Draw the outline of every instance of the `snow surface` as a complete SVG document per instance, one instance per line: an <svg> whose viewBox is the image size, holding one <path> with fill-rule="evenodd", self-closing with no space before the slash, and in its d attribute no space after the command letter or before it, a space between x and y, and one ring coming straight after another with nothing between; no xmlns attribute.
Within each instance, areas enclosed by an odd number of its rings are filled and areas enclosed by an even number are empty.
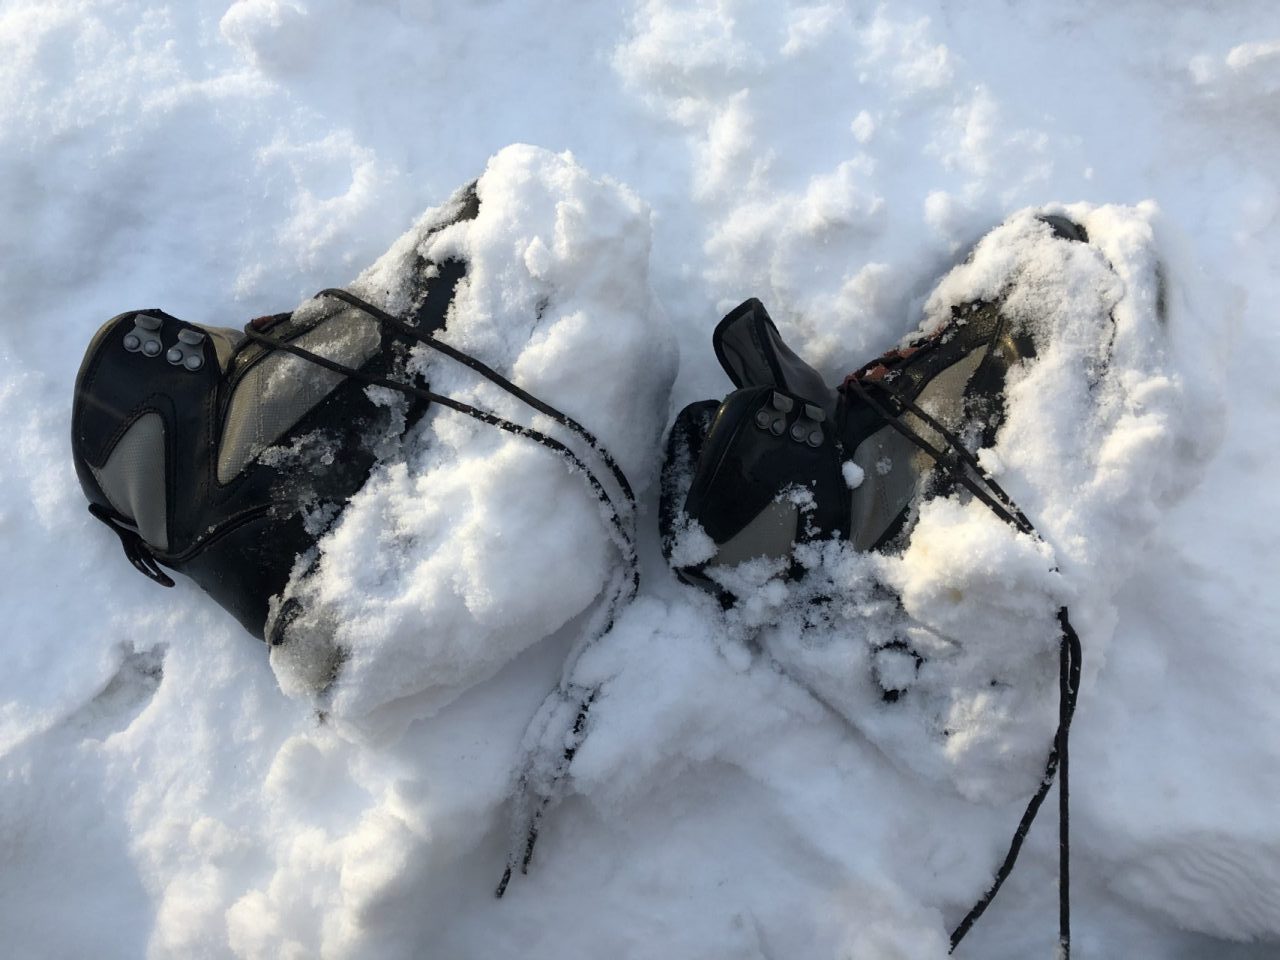
<svg viewBox="0 0 1280 960"><path fill-rule="evenodd" d="M243 0L227 4L10 0L0 8L0 270L12 304L0 329L0 408L11 450L0 462L4 652L0 681L0 922L9 954L38 957L941 957L948 931L987 885L1043 759L1054 717L1052 610L1068 600L1084 641L1085 677L1072 741L1074 949L1078 957L1264 958L1280 953L1280 677L1275 424L1280 191L1280 12L1270 0L1224 4L1110 3L683 4L660 0L621 5ZM163 592L128 568L113 537L85 513L66 443L71 384L88 336L121 309L156 305L188 320L233 326L354 278L427 210L484 173L485 218L438 240L479 260L449 335L600 432L641 489L642 594L573 670L601 691L564 800L548 814L530 873L491 897L507 851L507 814L525 726L559 676L615 554L593 503L554 459L439 412L360 496L328 545L322 587L356 656L334 689L318 697L189 582ZM752 294L764 300L788 341L833 381L1016 271L1028 321L1048 324L1056 346L1015 380L1008 423L985 460L1052 546L1015 536L977 505L934 501L900 559L815 550L804 585L765 582L732 617L669 576L656 545L658 431L683 404L728 390L707 340L722 312ZM1053 955L1057 842L1050 799L1013 877L957 954L1008 958ZM1097 246L1046 243L1029 206L1080 217ZM431 383L499 405L489 388L431 360ZM903 631L935 654L916 672L884 645ZM894 705L871 695L874 675L912 685ZM910 620L896 615L874 584L900 591ZM805 591L840 597L815 619ZM378 563L380 589L345 571Z"/></svg>

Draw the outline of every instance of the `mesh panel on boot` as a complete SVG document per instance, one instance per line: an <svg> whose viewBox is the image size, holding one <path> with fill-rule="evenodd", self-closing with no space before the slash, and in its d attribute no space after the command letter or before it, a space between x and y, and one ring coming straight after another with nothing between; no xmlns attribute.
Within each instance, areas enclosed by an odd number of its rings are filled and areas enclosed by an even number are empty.
<svg viewBox="0 0 1280 960"><path fill-rule="evenodd" d="M272 444L346 379L345 375L331 371L283 351L275 351L257 363L237 384L230 400L219 453L217 472L219 482L227 483L240 473L248 463ZM373 356L382 341L380 327L363 312L346 308L320 323L311 330L291 341L299 347L353 368L359 368Z"/></svg>

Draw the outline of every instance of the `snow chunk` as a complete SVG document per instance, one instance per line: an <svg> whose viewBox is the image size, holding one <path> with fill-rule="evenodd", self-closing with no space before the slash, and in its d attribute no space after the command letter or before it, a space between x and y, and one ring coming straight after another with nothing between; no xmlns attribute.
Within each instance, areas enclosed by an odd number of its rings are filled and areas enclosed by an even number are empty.
<svg viewBox="0 0 1280 960"><path fill-rule="evenodd" d="M865 478L865 474L862 468L853 461L849 460L844 462L841 467L842 475L845 482L849 489L856 489L861 485Z"/></svg>
<svg viewBox="0 0 1280 960"><path fill-rule="evenodd" d="M445 410L435 410L409 438L401 458L377 470L320 547L318 563L291 587L306 611L290 628L291 643L272 649L272 665L283 687L294 695L319 695L330 716L369 733L394 731L414 717L432 713L584 609L600 591L617 556L608 524L584 480L544 447ZM451 205L431 212L356 282L356 288L395 307L410 296L413 265L420 254L438 262L457 257L467 262L443 336L589 427L643 490L663 424L674 359L663 317L651 298L647 278L649 235L647 208L622 186L591 178L570 156L517 145L496 155L476 185L479 215L441 228ZM583 446L568 433L456 363L420 348L415 360L432 389Z"/></svg>

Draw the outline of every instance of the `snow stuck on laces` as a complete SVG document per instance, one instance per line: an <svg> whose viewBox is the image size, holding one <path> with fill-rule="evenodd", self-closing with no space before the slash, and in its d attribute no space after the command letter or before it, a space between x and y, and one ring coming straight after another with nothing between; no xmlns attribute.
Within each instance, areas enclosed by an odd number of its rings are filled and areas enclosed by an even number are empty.
<svg viewBox="0 0 1280 960"><path fill-rule="evenodd" d="M290 588L305 606L302 640L273 650L271 663L282 687L292 695L319 697L329 715L369 734L391 731L416 716L430 714L584 610L602 589L619 556L609 522L583 476L542 445L435 406L395 456L376 471L320 546L319 563ZM593 179L567 155L518 145L497 153L476 185L478 216L440 228L453 210L430 211L352 286L393 311L407 307L416 263L463 259L468 271L457 287L442 339L471 354L586 426L617 459L635 486L643 488L653 466L675 362L665 322L648 285L649 209L619 184ZM566 441L606 483L620 511L627 508L603 466L573 435L466 368L423 347L413 360L432 390Z"/></svg>
<svg viewBox="0 0 1280 960"><path fill-rule="evenodd" d="M1165 288L1155 244L1156 209L1078 206L1022 211L985 237L968 259L946 275L924 305L925 322L903 345L952 323L952 309L977 301L1002 301L1009 322L1034 336L1038 356L1010 373L1006 414L993 448L979 452L980 462L1032 519L1043 540L1019 534L966 492L915 504L907 547L897 556L857 552L843 543L808 544L796 553L807 574L799 583L782 584L777 562L753 561L732 572L727 587L744 600L727 617L731 632L754 636L780 668L856 727L902 769L950 785L968 800L998 805L1029 794L1044 765L1057 717L1059 607L1066 603L1084 640L1086 671L1096 672L1112 639L1115 593L1135 568L1161 515L1190 486L1210 451L1214 410L1187 390L1173 339L1191 324L1185 306ZM1039 213L1063 213L1087 228L1089 244L1055 238Z"/></svg>

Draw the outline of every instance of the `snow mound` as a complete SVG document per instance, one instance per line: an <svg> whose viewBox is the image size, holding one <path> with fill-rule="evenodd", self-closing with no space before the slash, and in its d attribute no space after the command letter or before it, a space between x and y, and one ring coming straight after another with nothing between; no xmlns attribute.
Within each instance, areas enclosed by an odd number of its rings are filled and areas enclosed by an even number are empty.
<svg viewBox="0 0 1280 960"><path fill-rule="evenodd" d="M607 519L583 477L543 446L444 409L433 409L395 457L379 468L320 545L320 561L290 587L307 612L290 629L299 639L272 650L272 667L287 693L319 697L328 715L368 734L386 733L439 708L584 610L601 590L618 555ZM569 156L516 145L497 153L476 185L479 215L441 228L450 208L431 211L356 281L355 288L397 309L411 296L415 263L463 259L468 273L458 285L442 339L471 354L591 429L642 491L652 470L676 361L665 322L648 286L649 209L618 183L593 179ZM609 475L574 435L459 364L422 347L413 361L433 390L568 442L596 473Z"/></svg>

